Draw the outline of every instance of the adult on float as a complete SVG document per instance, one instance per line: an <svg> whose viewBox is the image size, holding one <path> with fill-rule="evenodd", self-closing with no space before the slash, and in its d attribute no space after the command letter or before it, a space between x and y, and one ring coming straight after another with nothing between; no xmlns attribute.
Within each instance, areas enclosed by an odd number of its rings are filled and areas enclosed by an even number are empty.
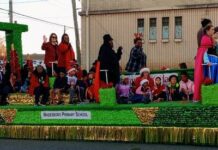
<svg viewBox="0 0 218 150"><path fill-rule="evenodd" d="M198 49L197 54L195 60L194 80L194 94L193 101L196 102L200 101L201 99L201 86L204 81L205 78L203 72L203 68L202 64L204 63L203 60L204 55L207 51L209 47L210 48L214 46L213 33L214 35L214 27L211 25L207 25L204 29L204 36L202 38L200 46ZM209 62L206 64L209 66L211 66L211 63Z"/></svg>
<svg viewBox="0 0 218 150"><path fill-rule="evenodd" d="M113 41L112 37L108 34L107 34L103 36L103 38L104 42L100 48L98 59L100 62L100 70L108 70L108 81L113 83L114 87L118 82L119 84L120 78L120 71L119 60L121 59L122 51L122 47L119 47L117 51L117 54L113 49ZM106 77L105 72L101 72L100 75L100 79L105 82L106 82Z"/></svg>
<svg viewBox="0 0 218 150"><path fill-rule="evenodd" d="M143 51L142 44L143 44L142 41L142 35L140 34L136 34L136 39L135 37L134 42L135 46L131 49L130 56L129 60L126 66L125 70L129 72L138 72L144 67L146 67L146 60L147 56L146 55Z"/></svg>
<svg viewBox="0 0 218 150"><path fill-rule="evenodd" d="M205 18L203 19L202 19L201 23L202 27L200 28L197 34L197 38L198 46L199 48L201 46L201 42L202 38L205 34L204 33L204 28L208 25L212 25L212 21L209 19Z"/></svg>
<svg viewBox="0 0 218 150"><path fill-rule="evenodd" d="M150 77L150 69L148 68L142 68L140 71L140 76L135 79L134 83L134 87L135 91L140 85L140 83L143 79L147 79L149 84L148 84L151 89L153 89L154 85L154 81L153 78Z"/></svg>
<svg viewBox="0 0 218 150"><path fill-rule="evenodd" d="M57 35L54 33L52 33L49 38L49 39L48 43L47 40L46 36L43 36L43 43L41 47L41 49L45 51L44 63L45 63L47 71L48 76L51 77L53 75L52 68L52 62L54 62L58 60L58 44ZM57 66L58 65L54 64L54 69L53 71L57 72Z"/></svg>
<svg viewBox="0 0 218 150"><path fill-rule="evenodd" d="M75 60L75 54L71 44L69 41L69 37L68 34L64 33L62 37L61 43L59 44L58 49L58 55L59 53L58 62L58 67L59 71L64 72L69 69L72 68L72 65Z"/></svg>
<svg viewBox="0 0 218 150"><path fill-rule="evenodd" d="M217 46L218 31L218 27L215 27L214 30L213 38L214 42L215 43L213 47L209 48L208 48L207 52L204 53L204 64L206 64L210 62L210 63L214 65L208 66L211 68L209 69L207 65L203 67L204 71L204 75L205 77L211 79L209 80L213 82L214 83L218 83L218 65L215 64L218 64L218 53L216 52ZM208 84L207 82L206 84Z"/></svg>

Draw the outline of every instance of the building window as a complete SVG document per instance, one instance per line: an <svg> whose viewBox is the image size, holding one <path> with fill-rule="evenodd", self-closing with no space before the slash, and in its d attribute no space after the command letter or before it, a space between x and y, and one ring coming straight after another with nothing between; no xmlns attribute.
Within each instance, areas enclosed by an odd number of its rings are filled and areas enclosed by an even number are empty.
<svg viewBox="0 0 218 150"><path fill-rule="evenodd" d="M163 17L162 20L162 39L164 40L168 40L169 38L169 17Z"/></svg>
<svg viewBox="0 0 218 150"><path fill-rule="evenodd" d="M179 17L175 17L175 39L182 39L182 18L180 15Z"/></svg>
<svg viewBox="0 0 218 150"><path fill-rule="evenodd" d="M138 19L137 22L137 32L140 33L144 34L144 19Z"/></svg>
<svg viewBox="0 0 218 150"><path fill-rule="evenodd" d="M149 40L156 40L157 38L157 19L155 18L150 18L149 27Z"/></svg>

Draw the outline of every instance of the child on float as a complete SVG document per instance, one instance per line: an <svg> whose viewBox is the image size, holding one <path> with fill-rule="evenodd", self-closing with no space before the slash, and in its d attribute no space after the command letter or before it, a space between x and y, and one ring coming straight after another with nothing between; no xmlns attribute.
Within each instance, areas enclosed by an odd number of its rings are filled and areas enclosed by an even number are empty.
<svg viewBox="0 0 218 150"><path fill-rule="evenodd" d="M143 79L140 83L140 86L136 89L136 93L131 99L132 103L145 103L145 104L149 103L152 99L151 89L149 85L149 81L147 79Z"/></svg>
<svg viewBox="0 0 218 150"><path fill-rule="evenodd" d="M75 94L76 96L76 88L77 80L78 80L76 76L76 69L74 68L72 68L68 70L67 75L68 73L67 78L67 83L69 87L69 91L70 97L69 103L72 104L77 103L77 100Z"/></svg>
<svg viewBox="0 0 218 150"><path fill-rule="evenodd" d="M193 81L191 81L188 77L188 76L187 72L182 72L181 75L181 81L179 83L180 87L179 89L182 100L192 100L193 98L194 89L194 85Z"/></svg>
<svg viewBox="0 0 218 150"><path fill-rule="evenodd" d="M67 93L68 87L67 82L67 78L65 74L65 72L61 71L59 71L59 73L54 82L54 88L50 90L51 99L51 103L54 104L62 104L64 103L63 98L63 93Z"/></svg>
<svg viewBox="0 0 218 150"><path fill-rule="evenodd" d="M29 89L30 83L30 81L32 73L31 71L28 71L28 74L26 78L25 78L20 90L22 93L27 93Z"/></svg>
<svg viewBox="0 0 218 150"><path fill-rule="evenodd" d="M93 86L94 80L94 73L95 72L91 71L88 73L88 77L86 81L87 85L86 93L85 94L85 98L91 102L92 102L96 101L94 99L94 84Z"/></svg>
<svg viewBox="0 0 218 150"><path fill-rule="evenodd" d="M73 63L73 68L75 68L77 70L76 75L79 81L80 80L81 80L83 76L83 71L81 67L75 59L74 65Z"/></svg>
<svg viewBox="0 0 218 150"><path fill-rule="evenodd" d="M155 81L154 84L154 86L152 90L153 101L158 102L165 100L166 100L166 88L163 84L162 79L161 81L161 77L156 77L154 81Z"/></svg>
<svg viewBox="0 0 218 150"><path fill-rule="evenodd" d="M175 75L171 75L169 78L169 84L167 85L168 99L170 101L172 101L181 100L180 91L179 92L180 87L178 81L178 77Z"/></svg>
<svg viewBox="0 0 218 150"><path fill-rule="evenodd" d="M85 102L85 96L86 90L88 86L87 80L88 78L88 74L86 70L85 70L80 71L82 70L78 71L81 72L76 74L82 77L79 78L77 75L78 78L76 86L78 93L78 97L79 101L84 102Z"/></svg>
<svg viewBox="0 0 218 150"><path fill-rule="evenodd" d="M121 83L120 83L116 85L117 99L117 103L121 104L125 104L130 103L131 97L133 95L131 91L131 87L129 83L129 78L126 76L122 75L121 78Z"/></svg>

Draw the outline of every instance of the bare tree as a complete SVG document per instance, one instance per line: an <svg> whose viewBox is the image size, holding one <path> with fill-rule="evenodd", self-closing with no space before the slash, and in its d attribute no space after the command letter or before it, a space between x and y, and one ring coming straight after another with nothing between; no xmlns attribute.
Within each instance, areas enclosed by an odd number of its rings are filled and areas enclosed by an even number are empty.
<svg viewBox="0 0 218 150"><path fill-rule="evenodd" d="M4 59L2 58L6 56L6 47L4 43L4 39L2 38L0 38L0 59Z"/></svg>

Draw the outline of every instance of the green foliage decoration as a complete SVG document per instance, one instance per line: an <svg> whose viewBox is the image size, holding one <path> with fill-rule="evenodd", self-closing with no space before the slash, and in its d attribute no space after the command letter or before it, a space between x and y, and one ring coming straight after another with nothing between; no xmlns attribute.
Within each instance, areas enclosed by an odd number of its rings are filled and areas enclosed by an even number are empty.
<svg viewBox="0 0 218 150"><path fill-rule="evenodd" d="M100 105L103 106L113 106L117 104L116 101L116 93L115 88L104 88L106 89L101 89L99 90L100 98Z"/></svg>
<svg viewBox="0 0 218 150"><path fill-rule="evenodd" d="M202 88L202 93L201 91L202 95L202 104L205 105L218 105L218 91L217 93L218 89L218 84L215 84L207 86L203 85Z"/></svg>

